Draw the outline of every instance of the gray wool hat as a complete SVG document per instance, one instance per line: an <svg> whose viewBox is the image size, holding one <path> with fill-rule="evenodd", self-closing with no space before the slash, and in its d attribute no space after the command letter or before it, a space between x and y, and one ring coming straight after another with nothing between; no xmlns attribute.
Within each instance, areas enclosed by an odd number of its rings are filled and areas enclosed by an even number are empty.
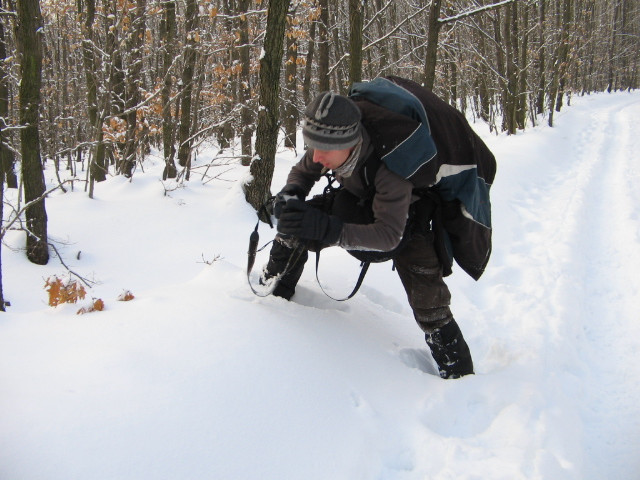
<svg viewBox="0 0 640 480"><path fill-rule="evenodd" d="M355 146L361 138L360 126L361 112L353 101L346 97L328 91L320 93L307 107L304 113L303 138L308 147L320 150L342 150Z"/></svg>

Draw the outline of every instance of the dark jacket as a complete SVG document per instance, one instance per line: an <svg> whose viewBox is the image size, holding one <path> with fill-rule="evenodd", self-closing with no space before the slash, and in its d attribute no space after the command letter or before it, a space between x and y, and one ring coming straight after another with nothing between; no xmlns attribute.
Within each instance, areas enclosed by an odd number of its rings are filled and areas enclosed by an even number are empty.
<svg viewBox="0 0 640 480"><path fill-rule="evenodd" d="M392 172L383 165L377 171L373 180L375 191L372 201L374 222L369 224L345 223L337 245L349 250L367 250L388 252L396 248L402 239L408 216L410 203L418 197L412 195L414 187L411 182ZM367 132L363 130L363 144L354 172L347 178L337 175L336 179L347 190L359 198L368 198L370 190L364 185L360 170L376 155ZM322 165L313 163L313 150L309 148L299 162L294 166L289 174L287 182L300 185L307 195L313 186L321 177Z"/></svg>
<svg viewBox="0 0 640 480"><path fill-rule="evenodd" d="M449 270L453 259L474 279L478 279L486 267L491 251L491 223L489 190L495 176L496 164L494 156L470 126L462 114L430 92L411 81L395 77L354 85L351 94L362 113L363 145L355 171L349 178L337 178L344 187L361 198L373 197L374 223L367 225L345 224L339 243L343 248L388 251L399 245L408 218L410 204L421 196L431 194L439 205L436 213L437 227L442 227L448 265L444 265L445 271ZM307 193L320 177L321 166L312 162L313 152L308 151L290 174L287 182L301 185ZM394 92L401 95L395 100Z"/></svg>

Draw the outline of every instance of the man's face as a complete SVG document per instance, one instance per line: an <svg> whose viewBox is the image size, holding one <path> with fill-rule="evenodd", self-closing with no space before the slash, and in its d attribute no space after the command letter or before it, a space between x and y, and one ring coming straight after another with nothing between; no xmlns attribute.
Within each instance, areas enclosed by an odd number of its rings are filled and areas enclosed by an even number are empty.
<svg viewBox="0 0 640 480"><path fill-rule="evenodd" d="M330 170L334 170L342 166L349 156L352 149L350 148L340 150L314 150L313 155L313 162L322 164L326 168Z"/></svg>

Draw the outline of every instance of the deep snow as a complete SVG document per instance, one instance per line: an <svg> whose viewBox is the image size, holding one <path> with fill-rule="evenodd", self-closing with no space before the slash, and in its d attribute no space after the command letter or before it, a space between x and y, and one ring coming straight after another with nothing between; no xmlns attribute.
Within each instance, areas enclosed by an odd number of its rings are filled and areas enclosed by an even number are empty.
<svg viewBox="0 0 640 480"><path fill-rule="evenodd" d="M77 183L73 192L52 194L47 201L50 234L71 269L96 283L88 296L104 299L106 311L77 316L78 305L48 306L43 279L66 271L55 257L44 268L29 264L21 251L25 235L10 231L2 251L5 295L12 305L0 318L0 480L135 479L455 479L636 480L640 474L640 364L637 353L640 345L640 239L639 92L573 98L573 105L556 116L556 127L537 126L515 136L491 135L481 123L474 126L498 157L498 172L492 191L495 248L486 274L476 283L457 268L448 280L453 296L452 308L473 351L477 375L451 381L439 379L391 264L373 266L359 294L349 302L336 303L320 292L310 260L293 302L253 296L245 280L246 248L256 217L244 201L240 185L247 169L234 164L217 166L207 172L220 177L205 184L199 167L186 187L162 186L162 160L151 157L130 181L118 176L98 185L92 201ZM347 294L357 276L359 263L337 248L323 254L320 280L335 296ZM273 190L280 188L296 155L284 150L278 154ZM137 297L131 302L115 301L126 288ZM210 163L213 149L199 154L198 165ZM262 244L274 234L266 225L261 226ZM257 266L265 262L268 248L259 255Z"/></svg>

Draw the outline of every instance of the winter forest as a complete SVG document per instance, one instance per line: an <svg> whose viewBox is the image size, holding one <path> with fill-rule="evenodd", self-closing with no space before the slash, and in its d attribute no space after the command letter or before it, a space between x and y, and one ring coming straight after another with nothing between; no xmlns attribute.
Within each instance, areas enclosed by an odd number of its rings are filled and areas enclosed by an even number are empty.
<svg viewBox="0 0 640 480"><path fill-rule="evenodd" d="M1 192L18 188L18 204L3 203L2 237L10 228L26 231L26 253L31 263L47 264L51 250L47 237L46 190L42 169L44 163L54 164L61 180L55 189L83 188L90 198L108 176L134 177L152 148L164 157L163 180L190 181L193 161L202 146L216 147L216 163L241 162L254 176L246 191L247 200L256 208L268 197L276 148L302 149L295 136L303 106L318 92L330 89L346 94L351 83L384 75L400 75L422 83L468 115L486 121L493 131L515 133L543 119L553 126L554 117L575 95L639 88L640 6L639 0L180 0L0 0L0 92ZM199 178L215 178L208 165L197 165ZM0 280L0 310L5 307Z"/></svg>

